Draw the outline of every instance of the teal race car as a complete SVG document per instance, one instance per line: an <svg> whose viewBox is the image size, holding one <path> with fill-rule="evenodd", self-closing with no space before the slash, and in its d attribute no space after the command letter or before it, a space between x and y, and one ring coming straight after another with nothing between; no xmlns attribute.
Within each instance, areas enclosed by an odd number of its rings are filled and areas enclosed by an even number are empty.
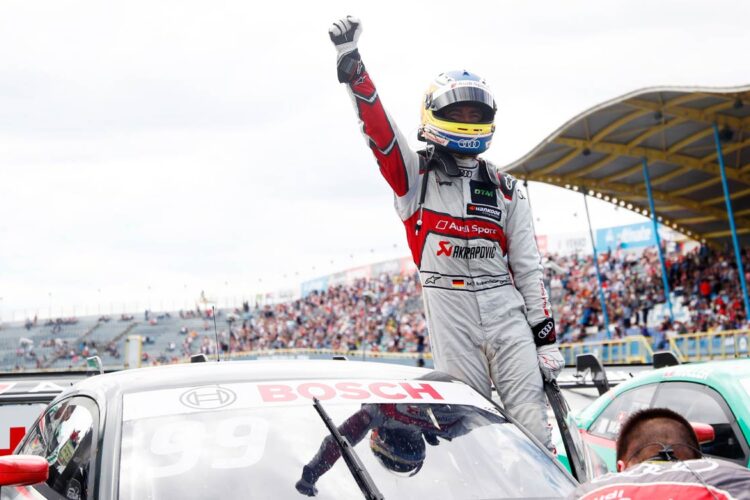
<svg viewBox="0 0 750 500"><path fill-rule="evenodd" d="M601 457L610 471L615 471L615 444L621 425L631 413L644 408L663 407L677 411L693 424L709 424L713 429L713 439L708 442L702 442L701 449L705 455L725 459L750 468L750 358L741 360L713 361L672 366L646 371L606 392L576 416L576 422L583 441Z"/></svg>

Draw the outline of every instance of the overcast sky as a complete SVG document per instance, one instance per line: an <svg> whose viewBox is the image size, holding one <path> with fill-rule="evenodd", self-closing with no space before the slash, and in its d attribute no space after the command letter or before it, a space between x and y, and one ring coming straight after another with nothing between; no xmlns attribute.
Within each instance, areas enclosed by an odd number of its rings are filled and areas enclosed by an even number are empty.
<svg viewBox="0 0 750 500"><path fill-rule="evenodd" d="M486 157L504 165L522 156L573 115L593 105L638 88L656 85L737 85L750 83L748 63L750 3L743 1L500 1L300 2L198 1L4 0L0 4L0 314L6 319L24 309L88 312L100 301L103 310L181 305L204 290L215 297L241 297L361 263L407 255L402 225L393 211L391 195L357 127L346 91L336 80L335 54L327 35L328 24L345 13L362 18L361 52L385 105L408 137L415 138L422 92L436 73L462 67L483 75L494 90L499 106L496 137ZM574 231L581 222L582 200L559 189L531 184L531 195L538 233ZM592 216L595 227L643 220L638 216L595 204Z"/></svg>

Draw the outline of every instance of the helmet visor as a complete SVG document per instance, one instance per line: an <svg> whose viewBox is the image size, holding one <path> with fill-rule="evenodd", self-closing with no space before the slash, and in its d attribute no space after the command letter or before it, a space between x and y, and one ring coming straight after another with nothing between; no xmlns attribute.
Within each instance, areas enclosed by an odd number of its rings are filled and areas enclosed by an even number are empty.
<svg viewBox="0 0 750 500"><path fill-rule="evenodd" d="M433 111L439 112L448 106L459 103L470 104L477 104L483 109L484 113L483 122L490 122L494 119L495 107L494 99L491 93L487 90L481 87L480 86L458 86L449 89L437 95L433 94L432 101L430 106Z"/></svg>

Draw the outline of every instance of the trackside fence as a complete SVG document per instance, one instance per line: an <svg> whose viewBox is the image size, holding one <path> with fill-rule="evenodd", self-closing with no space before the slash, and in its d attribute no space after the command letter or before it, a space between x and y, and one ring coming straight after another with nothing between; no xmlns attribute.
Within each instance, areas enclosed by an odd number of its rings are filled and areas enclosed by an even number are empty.
<svg viewBox="0 0 750 500"><path fill-rule="evenodd" d="M653 352L650 341L647 337L639 336L630 336L620 339L605 340L589 342L584 342L561 344L560 348L567 366L575 366L576 358L580 354L592 353L599 358L603 364L648 364L652 362Z"/></svg>
<svg viewBox="0 0 750 500"><path fill-rule="evenodd" d="M741 358L748 357L749 353L750 332L746 330L730 330L718 332L705 332L686 334L679 334L665 340L660 340L655 344L653 338L637 335L617 339L560 344L560 348L567 365L574 366L577 355L587 353L595 354L603 364L652 364L653 352L660 350L670 350L683 362Z"/></svg>
<svg viewBox="0 0 750 500"><path fill-rule="evenodd" d="M669 339L669 347L678 357L682 361L696 361L748 357L748 350L749 332L745 330L727 330L727 331L684 334Z"/></svg>

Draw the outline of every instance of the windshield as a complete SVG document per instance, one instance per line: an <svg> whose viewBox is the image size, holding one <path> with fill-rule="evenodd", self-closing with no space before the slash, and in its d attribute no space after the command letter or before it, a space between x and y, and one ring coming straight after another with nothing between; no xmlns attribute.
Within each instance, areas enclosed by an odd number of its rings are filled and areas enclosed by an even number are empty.
<svg viewBox="0 0 750 500"><path fill-rule="evenodd" d="M321 499L351 499L363 496L330 434L309 400L301 398L282 404L232 408L238 403L207 411L192 411L187 407L176 413L162 409L150 417L148 411L128 412L128 404L143 404L155 396L163 401L170 391L147 393L147 398L125 398L120 475L120 499L163 498L302 498L312 494ZM322 402L343 436L349 440L378 488L386 498L402 498L428 494L434 498L532 498L565 496L575 484L538 448L483 400L485 409L469 404L445 404L405 398L406 402L359 402L334 400ZM219 389L250 390L257 384L233 384ZM471 389L455 384L444 384L466 392ZM442 390L441 384L430 384Z"/></svg>

